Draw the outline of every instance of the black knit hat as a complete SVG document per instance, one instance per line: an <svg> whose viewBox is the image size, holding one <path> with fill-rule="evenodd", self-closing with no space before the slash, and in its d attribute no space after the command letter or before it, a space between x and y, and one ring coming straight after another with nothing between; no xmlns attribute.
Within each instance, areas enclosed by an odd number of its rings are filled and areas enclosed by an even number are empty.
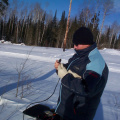
<svg viewBox="0 0 120 120"><path fill-rule="evenodd" d="M73 36L73 44L78 45L79 44L88 45L92 45L94 43L93 40L93 35L91 31L87 28L86 27L82 27L77 30L75 32Z"/></svg>

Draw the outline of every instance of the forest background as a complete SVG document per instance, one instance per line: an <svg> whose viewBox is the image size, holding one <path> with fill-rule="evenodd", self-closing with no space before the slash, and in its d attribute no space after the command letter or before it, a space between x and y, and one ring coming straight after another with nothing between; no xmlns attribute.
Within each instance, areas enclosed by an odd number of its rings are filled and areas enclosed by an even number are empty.
<svg viewBox="0 0 120 120"><path fill-rule="evenodd" d="M57 17L57 8L52 15L51 11L47 12L48 3L46 3L46 7L42 8L42 6L40 2L35 2L37 3L31 5L31 7L26 5L24 1L21 2L21 3L17 0L1 0L0 3L0 40L10 41L13 43L23 43L27 45L38 46L52 47L61 48L63 47L63 43L65 36L66 28L67 24L68 14L66 16L66 11L62 10L61 16ZM109 24L105 25L104 23L107 17L108 16L115 13L114 9L115 5L115 1L113 0L84 0L84 1L80 6L77 12L77 15L73 16L70 17L67 40L66 47L69 48L73 48L72 39L73 34L79 27L84 26L90 28L93 33L94 37L94 40L97 44L98 48L102 49L103 48L109 48L120 49L120 25L117 21L113 21ZM71 7L71 11L74 10ZM68 12L69 10L69 4L68 7Z"/></svg>

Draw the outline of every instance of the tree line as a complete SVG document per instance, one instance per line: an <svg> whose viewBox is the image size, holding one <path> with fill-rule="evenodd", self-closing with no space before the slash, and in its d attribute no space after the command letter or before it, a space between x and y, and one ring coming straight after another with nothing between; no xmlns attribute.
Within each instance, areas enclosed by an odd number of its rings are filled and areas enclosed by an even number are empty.
<svg viewBox="0 0 120 120"><path fill-rule="evenodd" d="M9 5L7 0L3 0L3 2L6 1L4 4L4 9L1 9L0 14L0 39L4 39L5 40L10 41L13 43L24 43L27 45L44 46L49 47L53 47L62 48L66 30L67 20L66 14L65 11L62 12L60 20L57 19L57 9L54 14L55 15L48 14L45 9L44 11L41 6L41 5L37 3L37 4L34 5L33 9L29 10L25 9L21 11L21 15L17 16L17 8L11 10L9 13L7 8ZM110 11L113 7L113 1L111 0L104 0L103 9L102 7L103 13L103 18L101 26L100 23L100 16L101 12L99 8L99 10L95 10L94 11L89 7L90 3L82 9L79 12L75 17L71 17L69 24L67 40L66 46L67 48L71 48L73 47L72 40L73 33L80 27L85 26L89 28L90 28L93 33L94 37L94 40L97 44L99 48L111 48L120 49L120 36L119 29L120 31L120 26L117 22L113 22L110 26L104 26L104 24L105 18ZM98 9L98 1L100 0L96 0L96 8ZM5 10L5 3L6 3L7 6ZM104 33L103 31L102 33L103 29L104 27ZM90 0L86 0L87 2Z"/></svg>

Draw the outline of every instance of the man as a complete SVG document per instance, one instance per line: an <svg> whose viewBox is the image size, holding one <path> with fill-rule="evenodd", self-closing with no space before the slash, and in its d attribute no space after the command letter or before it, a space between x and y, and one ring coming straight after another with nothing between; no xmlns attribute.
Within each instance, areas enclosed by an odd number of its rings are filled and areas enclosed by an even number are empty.
<svg viewBox="0 0 120 120"><path fill-rule="evenodd" d="M73 40L74 48L76 53L74 54L72 58L70 58L67 64L63 64L58 62L58 59L55 63L55 67L57 71L58 75L61 79L60 93L57 105L55 112L63 118L63 119L68 120L93 120L94 117L98 106L100 101L100 98L102 94L106 84L108 76L108 68L103 58L99 52L96 46L96 44L93 40L93 35L89 29L85 27L81 27L75 32L73 36Z"/></svg>

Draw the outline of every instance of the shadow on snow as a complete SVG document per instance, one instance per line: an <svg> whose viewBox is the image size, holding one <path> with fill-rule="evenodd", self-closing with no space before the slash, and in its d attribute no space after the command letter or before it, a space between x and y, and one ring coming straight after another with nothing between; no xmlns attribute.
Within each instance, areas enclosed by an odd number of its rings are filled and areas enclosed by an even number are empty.
<svg viewBox="0 0 120 120"><path fill-rule="evenodd" d="M50 71L44 75L40 77L35 79L31 79L24 81L20 81L19 83L19 87L25 85L26 85L30 82L34 83L35 82L47 79L48 78L54 74L55 73L55 69L54 69ZM16 83L12 83L8 85L2 86L4 87L0 87L0 96L3 94L8 92L16 88L17 88L17 83L19 82L14 82Z"/></svg>

